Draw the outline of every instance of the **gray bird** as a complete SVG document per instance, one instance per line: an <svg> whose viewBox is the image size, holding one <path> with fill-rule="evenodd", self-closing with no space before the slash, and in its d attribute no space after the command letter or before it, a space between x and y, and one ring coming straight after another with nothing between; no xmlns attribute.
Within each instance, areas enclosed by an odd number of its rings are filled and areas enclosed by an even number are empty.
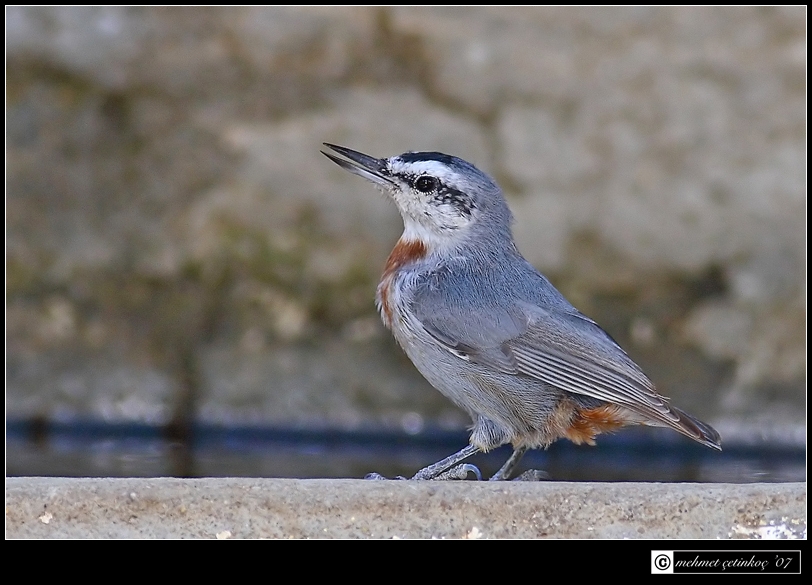
<svg viewBox="0 0 812 585"><path fill-rule="evenodd" d="M713 428L669 404L645 374L602 328L572 306L561 293L518 252L511 231L512 215L496 181L463 159L437 152L409 152L381 160L347 148L325 143L327 147L346 158L322 153L343 168L374 183L394 200L403 218L404 232L387 260L376 298L382 320L419 371L434 387L473 417L470 444L455 454L419 471L412 479L462 478L475 467L460 462L479 451L485 452L510 442L513 453L491 480L508 479L524 453L532 448L545 448L560 438L593 445L596 435L636 424L671 428L707 446L720 450L720 436Z"/></svg>

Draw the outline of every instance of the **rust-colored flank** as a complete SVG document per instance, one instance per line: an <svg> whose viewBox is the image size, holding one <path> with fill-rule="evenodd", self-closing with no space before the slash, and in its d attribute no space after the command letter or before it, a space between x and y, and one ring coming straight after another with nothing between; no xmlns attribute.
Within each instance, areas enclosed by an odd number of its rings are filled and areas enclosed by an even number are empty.
<svg viewBox="0 0 812 585"><path fill-rule="evenodd" d="M384 323L391 328L393 316L393 312L391 288L395 274L400 268L422 259L427 255L428 250L423 242L400 239L388 257L378 289L380 304Z"/></svg>
<svg viewBox="0 0 812 585"><path fill-rule="evenodd" d="M613 405L604 405L590 409L575 409L569 427L564 430L564 437L577 444L587 443L594 446L596 436L602 433L612 432L626 425L629 421L624 418L617 407Z"/></svg>

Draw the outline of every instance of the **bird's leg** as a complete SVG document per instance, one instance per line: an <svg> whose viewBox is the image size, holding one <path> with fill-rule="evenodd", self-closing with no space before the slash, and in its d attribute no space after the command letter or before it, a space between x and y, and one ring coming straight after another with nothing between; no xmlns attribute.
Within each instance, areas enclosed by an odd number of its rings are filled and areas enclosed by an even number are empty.
<svg viewBox="0 0 812 585"><path fill-rule="evenodd" d="M479 451L478 448L472 445L469 445L458 452L418 471L411 479L418 480L444 479L442 476L444 472ZM465 469L466 474L471 469Z"/></svg>
<svg viewBox="0 0 812 585"><path fill-rule="evenodd" d="M519 447L514 449L511 455L501 468L491 477L489 481L499 481L508 479L527 450L527 447Z"/></svg>

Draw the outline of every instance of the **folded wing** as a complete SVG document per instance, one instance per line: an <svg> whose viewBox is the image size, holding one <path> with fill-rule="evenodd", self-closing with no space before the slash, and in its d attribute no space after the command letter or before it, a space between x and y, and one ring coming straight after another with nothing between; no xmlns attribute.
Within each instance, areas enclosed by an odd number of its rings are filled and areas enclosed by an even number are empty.
<svg viewBox="0 0 812 585"><path fill-rule="evenodd" d="M508 306L487 306L464 315L451 312L418 298L412 307L424 328L434 339L460 358L486 365L506 374L530 377L568 392L587 396L624 407L638 415L649 424L670 427L708 446L719 449L719 435L710 427L668 404L667 400L657 393L652 382L613 339L594 322L572 308L544 307L518 300Z"/></svg>

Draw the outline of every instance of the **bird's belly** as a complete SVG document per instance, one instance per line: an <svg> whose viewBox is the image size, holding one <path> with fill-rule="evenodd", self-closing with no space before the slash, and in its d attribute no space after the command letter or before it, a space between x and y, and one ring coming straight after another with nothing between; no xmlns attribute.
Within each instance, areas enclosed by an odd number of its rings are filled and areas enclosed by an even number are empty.
<svg viewBox="0 0 812 585"><path fill-rule="evenodd" d="M556 409L563 393L538 381L492 371L485 366L468 361L453 353L426 332L418 322L399 303L392 303L389 323L382 310L382 317L390 328L396 340L418 370L431 385L471 416L475 423L480 418L485 418L501 430L506 442L517 444L529 443L533 446L545 446L555 440L547 431L550 427L549 423L556 415Z"/></svg>

